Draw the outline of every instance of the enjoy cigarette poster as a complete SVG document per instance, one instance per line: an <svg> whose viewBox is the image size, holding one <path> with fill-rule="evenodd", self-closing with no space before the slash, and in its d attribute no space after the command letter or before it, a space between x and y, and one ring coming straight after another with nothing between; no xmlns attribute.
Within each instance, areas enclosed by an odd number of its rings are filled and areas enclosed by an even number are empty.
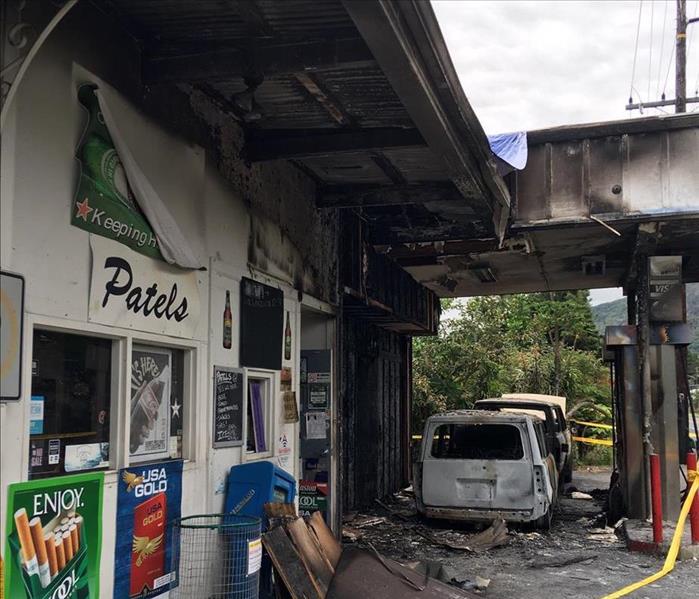
<svg viewBox="0 0 699 599"><path fill-rule="evenodd" d="M99 599L99 581L101 546L102 518L103 472L51 478L9 485L8 492L5 556L5 595L14 599L52 599L56 597L76 599Z"/></svg>
<svg viewBox="0 0 699 599"><path fill-rule="evenodd" d="M136 465L123 469L119 473L117 504L114 599L133 597L145 599L159 595L178 586L177 569L173 559L174 540L172 523L180 518L181 505L182 459L153 465Z"/></svg>

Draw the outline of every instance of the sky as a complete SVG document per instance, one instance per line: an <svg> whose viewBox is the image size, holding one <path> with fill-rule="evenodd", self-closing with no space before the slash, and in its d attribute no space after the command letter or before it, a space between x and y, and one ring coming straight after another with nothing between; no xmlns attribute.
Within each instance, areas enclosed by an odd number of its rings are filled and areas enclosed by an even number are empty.
<svg viewBox="0 0 699 599"><path fill-rule="evenodd" d="M431 0L463 89L487 134L537 129L566 124L622 119L642 116L638 111L626 111L633 76L633 102L659 100L664 88L668 99L674 98L674 33L676 13L675 0L615 1L523 1ZM699 27L699 23L689 26L687 44L687 97L694 96L699 85ZM591 290L591 303L597 304L623 297L620 289ZM687 0L687 18L699 16L699 0ZM662 114L658 109L644 109L643 116ZM688 109L699 109L699 104L690 105ZM638 47L635 51L638 30Z"/></svg>
<svg viewBox="0 0 699 599"><path fill-rule="evenodd" d="M639 1L493 1L433 0L433 6L464 91L488 134L535 129L567 124L629 118L641 116L639 111L625 111L629 95L639 14ZM668 99L674 98L674 50L675 0L644 0L642 10L634 82L633 101L657 100L665 87ZM699 23L688 26L687 96L693 96L699 81L699 40ZM699 16L699 0L687 0L687 17ZM644 115L661 114L657 109L645 109Z"/></svg>

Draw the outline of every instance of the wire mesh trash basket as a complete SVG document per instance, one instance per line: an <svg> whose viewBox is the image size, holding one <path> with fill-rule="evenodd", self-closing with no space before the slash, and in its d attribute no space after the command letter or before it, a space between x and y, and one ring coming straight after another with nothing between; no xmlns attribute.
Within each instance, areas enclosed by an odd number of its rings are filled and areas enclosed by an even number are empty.
<svg viewBox="0 0 699 599"><path fill-rule="evenodd" d="M259 573L262 555L261 532L261 522L258 518L228 514L210 514L184 517L174 523L174 569L178 571L179 586L170 593L173 598L202 599L257 599L259 591Z"/></svg>

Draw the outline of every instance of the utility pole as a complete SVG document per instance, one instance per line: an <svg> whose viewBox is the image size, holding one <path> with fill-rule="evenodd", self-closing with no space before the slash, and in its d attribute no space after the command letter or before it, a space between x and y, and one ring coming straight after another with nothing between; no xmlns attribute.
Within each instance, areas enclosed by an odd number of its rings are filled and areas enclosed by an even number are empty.
<svg viewBox="0 0 699 599"><path fill-rule="evenodd" d="M686 56L687 26L692 24L699 23L699 17L687 20L686 11L686 0L676 0L677 13L675 59L676 66L675 89L675 99L665 99L664 91L661 100L655 101L633 103L630 98L625 110L640 110L643 114L643 108L656 108L675 105L675 113L686 113L686 105L692 103L699 103L699 96L687 98L686 91Z"/></svg>
<svg viewBox="0 0 699 599"><path fill-rule="evenodd" d="M686 41L687 36L686 31L687 26L686 5L686 0L677 0L677 19L676 42L676 70L675 93L675 113L682 113L686 112Z"/></svg>

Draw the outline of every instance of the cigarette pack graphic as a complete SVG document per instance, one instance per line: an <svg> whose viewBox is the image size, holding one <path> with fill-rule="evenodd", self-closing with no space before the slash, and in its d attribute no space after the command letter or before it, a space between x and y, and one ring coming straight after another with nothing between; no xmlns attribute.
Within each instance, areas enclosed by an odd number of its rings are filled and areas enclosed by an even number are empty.
<svg viewBox="0 0 699 599"><path fill-rule="evenodd" d="M146 500L137 506L134 511L134 521L131 562L130 596L133 597L156 588L156 579L161 578L165 573L165 536L167 520L167 498L166 493L159 493Z"/></svg>
<svg viewBox="0 0 699 599"><path fill-rule="evenodd" d="M89 589L86 582L87 558L87 544L81 541L78 524L70 524L71 519L68 510L62 510L51 518L35 516L30 519L26 508L20 508L14 512L14 529L9 537L10 547L18 564L27 599L50 599L54 597L63 596L79 599L88 599ZM78 514L73 513L74 521L83 520Z"/></svg>

